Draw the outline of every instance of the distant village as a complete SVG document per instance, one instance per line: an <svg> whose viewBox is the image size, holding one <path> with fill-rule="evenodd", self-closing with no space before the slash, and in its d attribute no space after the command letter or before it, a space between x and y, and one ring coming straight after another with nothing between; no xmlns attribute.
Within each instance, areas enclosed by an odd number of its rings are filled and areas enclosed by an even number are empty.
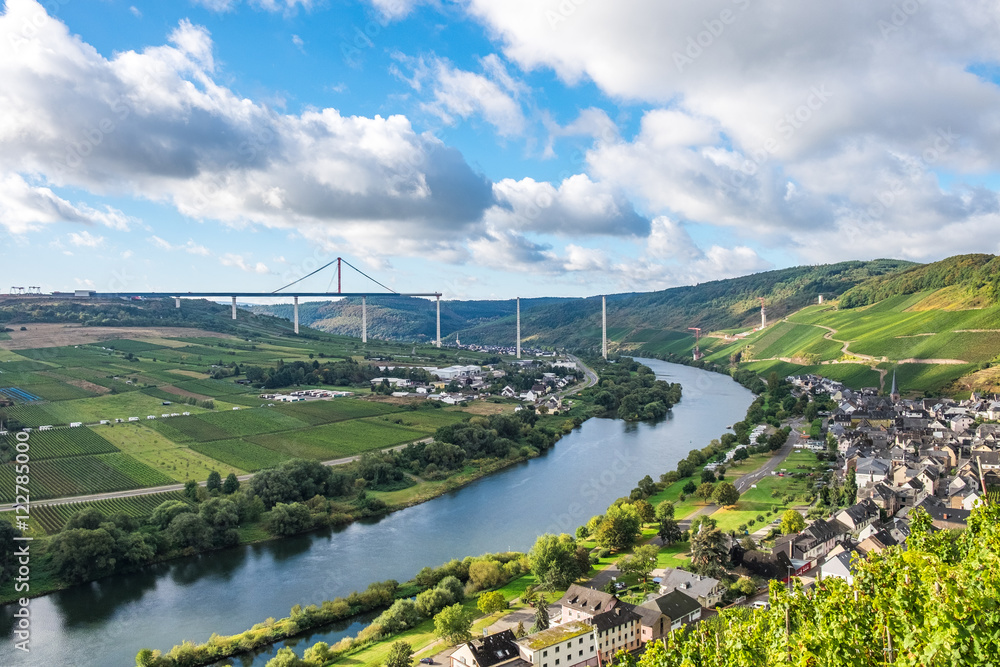
<svg viewBox="0 0 1000 667"><path fill-rule="evenodd" d="M424 382L392 376L395 366L378 366L379 370L388 374L371 379L373 389L384 387L391 389L390 395L397 397L420 397L450 405L496 397L518 400L524 405L556 415L565 407L559 392L575 384L580 372L574 360L553 358L542 361L534 359L518 360L502 364L507 370L498 367L502 365L456 365L443 368L429 367L422 368L437 381Z"/></svg>
<svg viewBox="0 0 1000 667"><path fill-rule="evenodd" d="M902 399L894 376L888 397L874 388L854 391L835 381L815 375L788 376L796 394L832 399L837 408L823 415L826 441L810 441L802 446L829 451L837 460L837 475L846 480L853 473L858 491L850 506L810 523L802 531L777 538L770 552L744 549L736 535L725 535L733 574L786 581L796 575L807 589L823 578L838 577L852 583L855 560L897 545L905 550L913 509L922 508L930 515L934 530L964 529L972 509L989 490L1000 488L1000 423L983 423L1000 421L1000 400L988 400L976 394L963 401L948 398ZM552 608L550 628L520 637L510 628L460 645L450 656L451 667L599 667L613 661L619 649L634 653L673 630L711 618L722 604L727 587L722 581L674 567L651 571L656 588L641 604L632 604L607 591L574 584ZM740 596L731 605L767 607L767 589L759 589L756 594ZM764 431L760 426L750 439Z"/></svg>

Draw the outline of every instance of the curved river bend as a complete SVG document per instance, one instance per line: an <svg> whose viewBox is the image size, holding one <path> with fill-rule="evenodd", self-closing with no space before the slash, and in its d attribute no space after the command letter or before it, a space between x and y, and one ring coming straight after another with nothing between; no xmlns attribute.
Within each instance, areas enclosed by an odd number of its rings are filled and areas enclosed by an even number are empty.
<svg viewBox="0 0 1000 667"><path fill-rule="evenodd" d="M212 633L238 633L269 617L285 617L293 605L315 603L364 588L372 581L390 579L407 580L423 567L486 552L529 549L541 532L572 532L593 515L602 513L615 498L628 494L641 477L671 470L692 448L701 448L743 417L754 396L726 376L661 361L640 359L662 379L683 384L683 398L668 417L656 423L629 424L613 419L591 419L559 441L546 455L507 469L461 489L368 524L356 523L338 531L321 532L172 561L134 575L116 576L31 601L31 654L13 649L13 606L7 605L0 614L4 641L0 648L0 665L105 667L134 665L135 653L144 647L166 650L185 639L201 642ZM300 642L297 652L319 640L331 642L360 630L361 622L343 624ZM273 651L243 663L262 665Z"/></svg>

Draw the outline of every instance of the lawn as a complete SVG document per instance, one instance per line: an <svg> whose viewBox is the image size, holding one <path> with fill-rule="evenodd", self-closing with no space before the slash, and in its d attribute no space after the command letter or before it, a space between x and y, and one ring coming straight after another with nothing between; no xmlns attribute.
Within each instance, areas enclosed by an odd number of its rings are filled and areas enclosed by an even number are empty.
<svg viewBox="0 0 1000 667"><path fill-rule="evenodd" d="M178 482L184 482L190 479L201 481L206 479L211 471L216 470L224 477L231 472L241 476L246 470L222 462L169 440L160 433L143 425L126 425L95 427L98 432L124 452Z"/></svg>

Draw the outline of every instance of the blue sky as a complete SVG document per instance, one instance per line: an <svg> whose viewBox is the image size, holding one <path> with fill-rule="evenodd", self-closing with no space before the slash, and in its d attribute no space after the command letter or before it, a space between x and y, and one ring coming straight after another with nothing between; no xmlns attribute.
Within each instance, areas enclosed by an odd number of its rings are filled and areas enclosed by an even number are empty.
<svg viewBox="0 0 1000 667"><path fill-rule="evenodd" d="M159 2L7 0L0 19L0 251L8 285L40 285L46 290L272 290L340 255L400 291L444 291L446 298L566 296L659 289L793 265L879 257L932 261L955 253L998 251L998 65L997 9L967 0L948 5L851 0L833 7L804 6L794 0L608 3L597 0L430 1L214 0ZM303 286L325 290L332 277L323 273ZM345 289L369 289L359 277L345 275Z"/></svg>

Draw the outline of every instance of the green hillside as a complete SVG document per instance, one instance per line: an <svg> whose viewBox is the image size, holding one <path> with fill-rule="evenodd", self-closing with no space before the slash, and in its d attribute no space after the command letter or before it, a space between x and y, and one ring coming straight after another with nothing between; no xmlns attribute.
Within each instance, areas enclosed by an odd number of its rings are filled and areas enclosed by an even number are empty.
<svg viewBox="0 0 1000 667"><path fill-rule="evenodd" d="M867 281L845 292L840 300L807 306L760 331L736 338L731 332L713 332L700 342L705 362L725 365L737 360L741 366L763 374L816 373L842 381L851 386L883 386L888 373L896 371L901 388L911 393L938 392L965 394L972 390L1000 392L1000 368L993 368L1000 360L1000 305L991 295L987 273L996 269L998 259L989 255L959 256ZM619 341L619 348L643 353L692 355L694 337L675 332L640 342Z"/></svg>
<svg viewBox="0 0 1000 667"><path fill-rule="evenodd" d="M372 296L367 299L367 313L368 335L372 338L391 340L428 341L436 338L436 305L432 299ZM350 297L335 301L315 301L300 304L299 315L302 324L333 334L360 337L362 332L362 300L356 297ZM515 300L485 300L457 301L443 300L441 306L441 323L444 334L459 331L504 318L513 320L516 309ZM293 306L288 304L252 306L251 311L257 314L274 316L291 320L293 316ZM521 299L522 315L535 308L575 300L562 298Z"/></svg>
<svg viewBox="0 0 1000 667"><path fill-rule="evenodd" d="M833 298L873 277L896 273L911 267L913 263L897 260L875 260L867 262L854 261L828 265L796 267L648 293L615 294L607 296L609 337L620 346L668 351L685 344L677 332L688 334L687 327L700 327L705 331L721 329L741 330L759 324L760 298L764 299L769 319L773 320L792 313L817 300L818 296ZM525 314L522 307L522 333L527 341L543 345L589 348L599 345L601 330L601 304L599 296L535 307ZM455 333L463 342L510 343L514 329L513 317L508 316Z"/></svg>
<svg viewBox="0 0 1000 667"><path fill-rule="evenodd" d="M913 267L901 272L872 279L847 291L841 299L841 307L852 308L874 304L888 298L912 294L949 287L954 288L948 294L948 299L940 303L947 308L956 305L969 306L1000 303L1000 257L987 254L971 254L954 256L938 262Z"/></svg>

